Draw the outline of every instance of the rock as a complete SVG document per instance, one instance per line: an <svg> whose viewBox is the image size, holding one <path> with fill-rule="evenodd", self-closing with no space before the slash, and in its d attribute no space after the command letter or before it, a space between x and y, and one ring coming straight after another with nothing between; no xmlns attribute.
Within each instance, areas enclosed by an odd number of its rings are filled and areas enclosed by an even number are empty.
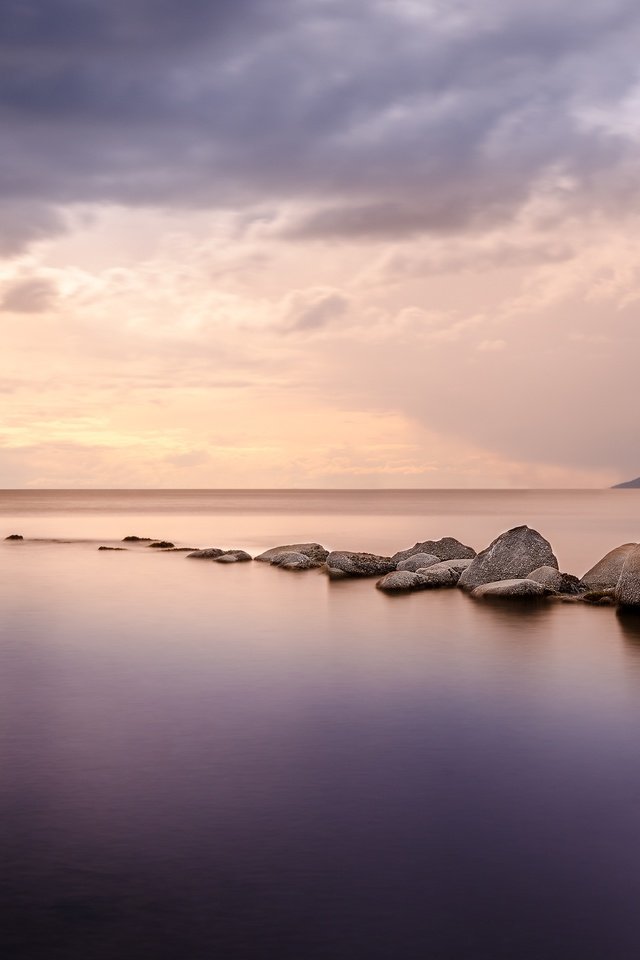
<svg viewBox="0 0 640 960"><path fill-rule="evenodd" d="M640 488L640 477L631 480L614 485L611 489L636 489Z"/></svg>
<svg viewBox="0 0 640 960"><path fill-rule="evenodd" d="M548 596L552 591L537 581L525 579L506 579L481 585L472 590L472 597L478 599L506 599L510 598L529 599L534 599Z"/></svg>
<svg viewBox="0 0 640 960"><path fill-rule="evenodd" d="M193 551L189 553L187 558L194 558L208 560L215 560L219 557L222 556L225 551L219 548L207 548Z"/></svg>
<svg viewBox="0 0 640 960"><path fill-rule="evenodd" d="M407 570L395 570L382 577L376 584L377 588L385 592L405 592L421 588L422 584L421 578L417 573Z"/></svg>
<svg viewBox="0 0 640 960"><path fill-rule="evenodd" d="M13 534L4 538L6 542L7 541L23 541L24 539L25 538L21 535L17 534Z"/></svg>
<svg viewBox="0 0 640 960"><path fill-rule="evenodd" d="M99 546L98 549L100 551L126 551L126 548L110 546Z"/></svg>
<svg viewBox="0 0 640 960"><path fill-rule="evenodd" d="M417 543L412 547L394 554L392 558L397 564L415 554L422 553L433 555L442 561L454 559L473 559L476 555L476 551L472 548L451 537L445 537L437 541L429 540L421 543Z"/></svg>
<svg viewBox="0 0 640 960"><path fill-rule="evenodd" d="M427 589L444 588L456 586L463 570L473 561L469 559L439 562L427 568L420 569L416 572L422 577L423 586Z"/></svg>
<svg viewBox="0 0 640 960"><path fill-rule="evenodd" d="M541 534L527 526L518 526L501 534L484 550L476 556L468 567L461 575L458 585L469 592L482 585L504 580L527 578L530 572L542 566L549 566L558 569L558 562L548 541Z"/></svg>
<svg viewBox="0 0 640 960"><path fill-rule="evenodd" d="M319 543L310 542L312 543L303 543L282 545L271 548L258 555L255 559L262 562L267 562L271 563L279 554L286 553L296 553L305 555L310 559L320 564L324 563L330 552Z"/></svg>
<svg viewBox="0 0 640 960"><path fill-rule="evenodd" d="M253 557L243 550L238 549L225 551L219 556L215 558L215 562L222 563L230 563L251 561Z"/></svg>
<svg viewBox="0 0 640 960"><path fill-rule="evenodd" d="M123 538L122 542L150 542L156 538L140 537L134 535L130 535Z"/></svg>
<svg viewBox="0 0 640 960"><path fill-rule="evenodd" d="M628 555L623 567L622 571L615 590L615 599L621 607L630 608L640 608L640 546L636 546Z"/></svg>
<svg viewBox="0 0 640 960"><path fill-rule="evenodd" d="M535 580L557 593L572 595L577 594L581 592L579 579L571 574L562 573L558 570L549 566L542 566L528 574L528 579Z"/></svg>
<svg viewBox="0 0 640 960"><path fill-rule="evenodd" d="M637 543L626 543L611 550L583 576L580 582L583 589L591 591L611 589L616 587L626 561L628 557L636 547Z"/></svg>
<svg viewBox="0 0 640 960"><path fill-rule="evenodd" d="M148 547L153 548L165 549L174 548L176 545L168 541L158 541L154 542L148 543Z"/></svg>
<svg viewBox="0 0 640 960"><path fill-rule="evenodd" d="M397 565L397 570L401 571L404 570L414 572L421 568L427 568L440 562L439 558L430 554L418 553L412 555L404 560L401 560Z"/></svg>
<svg viewBox="0 0 640 960"><path fill-rule="evenodd" d="M320 567L321 563L312 559L304 554L298 552L290 551L277 554L271 562L271 564L288 570L306 570Z"/></svg>
<svg viewBox="0 0 640 960"><path fill-rule="evenodd" d="M615 604L616 588L610 588L606 589L589 591L581 594L578 599L593 605L611 605Z"/></svg>
<svg viewBox="0 0 640 960"><path fill-rule="evenodd" d="M332 551L326 558L326 569L330 578L337 579L348 577L357 577L380 576L396 570L396 563L389 557L384 557L367 553L343 551Z"/></svg>

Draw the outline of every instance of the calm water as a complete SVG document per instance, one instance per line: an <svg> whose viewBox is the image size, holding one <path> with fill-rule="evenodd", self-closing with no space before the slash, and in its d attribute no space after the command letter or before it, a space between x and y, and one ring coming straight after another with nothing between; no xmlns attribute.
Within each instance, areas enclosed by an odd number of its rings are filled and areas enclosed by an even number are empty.
<svg viewBox="0 0 640 960"><path fill-rule="evenodd" d="M95 492L0 492L0 538L14 531L41 541L0 545L0 664L2 957L35 960L109 960L129 956L157 960L636 960L640 943L640 625L618 619L611 609L554 604L524 611L475 603L455 590L386 598L368 581L331 583L318 572L288 573L260 564L219 566L140 548L124 553L98 552L97 546L133 534L163 537L191 546L239 546L254 550L291 540L318 539L330 546L391 552L431 536L453 535L479 548L508 526L527 521L552 540L563 568L579 574L617 543L640 539L640 492Z"/></svg>

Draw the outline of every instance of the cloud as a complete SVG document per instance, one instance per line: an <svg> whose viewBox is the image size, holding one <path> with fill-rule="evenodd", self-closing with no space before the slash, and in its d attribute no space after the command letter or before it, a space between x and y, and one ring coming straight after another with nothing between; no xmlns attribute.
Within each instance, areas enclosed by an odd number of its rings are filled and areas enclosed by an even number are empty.
<svg viewBox="0 0 640 960"><path fill-rule="evenodd" d="M53 282L44 278L34 277L16 281L10 284L4 289L0 303L0 310L15 313L41 313L51 308L57 296L57 288Z"/></svg>

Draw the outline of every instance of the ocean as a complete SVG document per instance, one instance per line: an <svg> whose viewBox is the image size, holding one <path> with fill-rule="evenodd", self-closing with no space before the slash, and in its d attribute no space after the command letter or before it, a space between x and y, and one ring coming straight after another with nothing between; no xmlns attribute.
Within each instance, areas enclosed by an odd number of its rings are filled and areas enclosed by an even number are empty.
<svg viewBox="0 0 640 960"><path fill-rule="evenodd" d="M253 554L279 543L316 540L329 547L390 553L431 537L453 536L479 549L508 527L527 522L551 541L563 570L580 575L612 547L640 537L640 491L29 491L0 491L0 539L17 532L25 542L0 542L0 895L3 908L0 948L7 960L103 960L129 956L147 960L633 960L638 953L640 872L640 625L611 608L552 603L520 608L475 602L455 589L385 597L371 580L330 582L320 571L287 572L262 564L219 565L137 545L124 552L98 551L131 535L165 538L181 546L243 547Z"/></svg>

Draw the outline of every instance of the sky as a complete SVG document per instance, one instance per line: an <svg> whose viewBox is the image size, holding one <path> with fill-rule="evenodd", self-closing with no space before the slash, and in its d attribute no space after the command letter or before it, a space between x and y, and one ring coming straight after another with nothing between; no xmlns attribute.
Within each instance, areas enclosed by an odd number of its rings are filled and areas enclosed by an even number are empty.
<svg viewBox="0 0 640 960"><path fill-rule="evenodd" d="M640 355L640 11L635 0L596 0L564 7L552 0L23 0L2 0L0 12L0 487L602 487L640 474L638 367Z"/></svg>

